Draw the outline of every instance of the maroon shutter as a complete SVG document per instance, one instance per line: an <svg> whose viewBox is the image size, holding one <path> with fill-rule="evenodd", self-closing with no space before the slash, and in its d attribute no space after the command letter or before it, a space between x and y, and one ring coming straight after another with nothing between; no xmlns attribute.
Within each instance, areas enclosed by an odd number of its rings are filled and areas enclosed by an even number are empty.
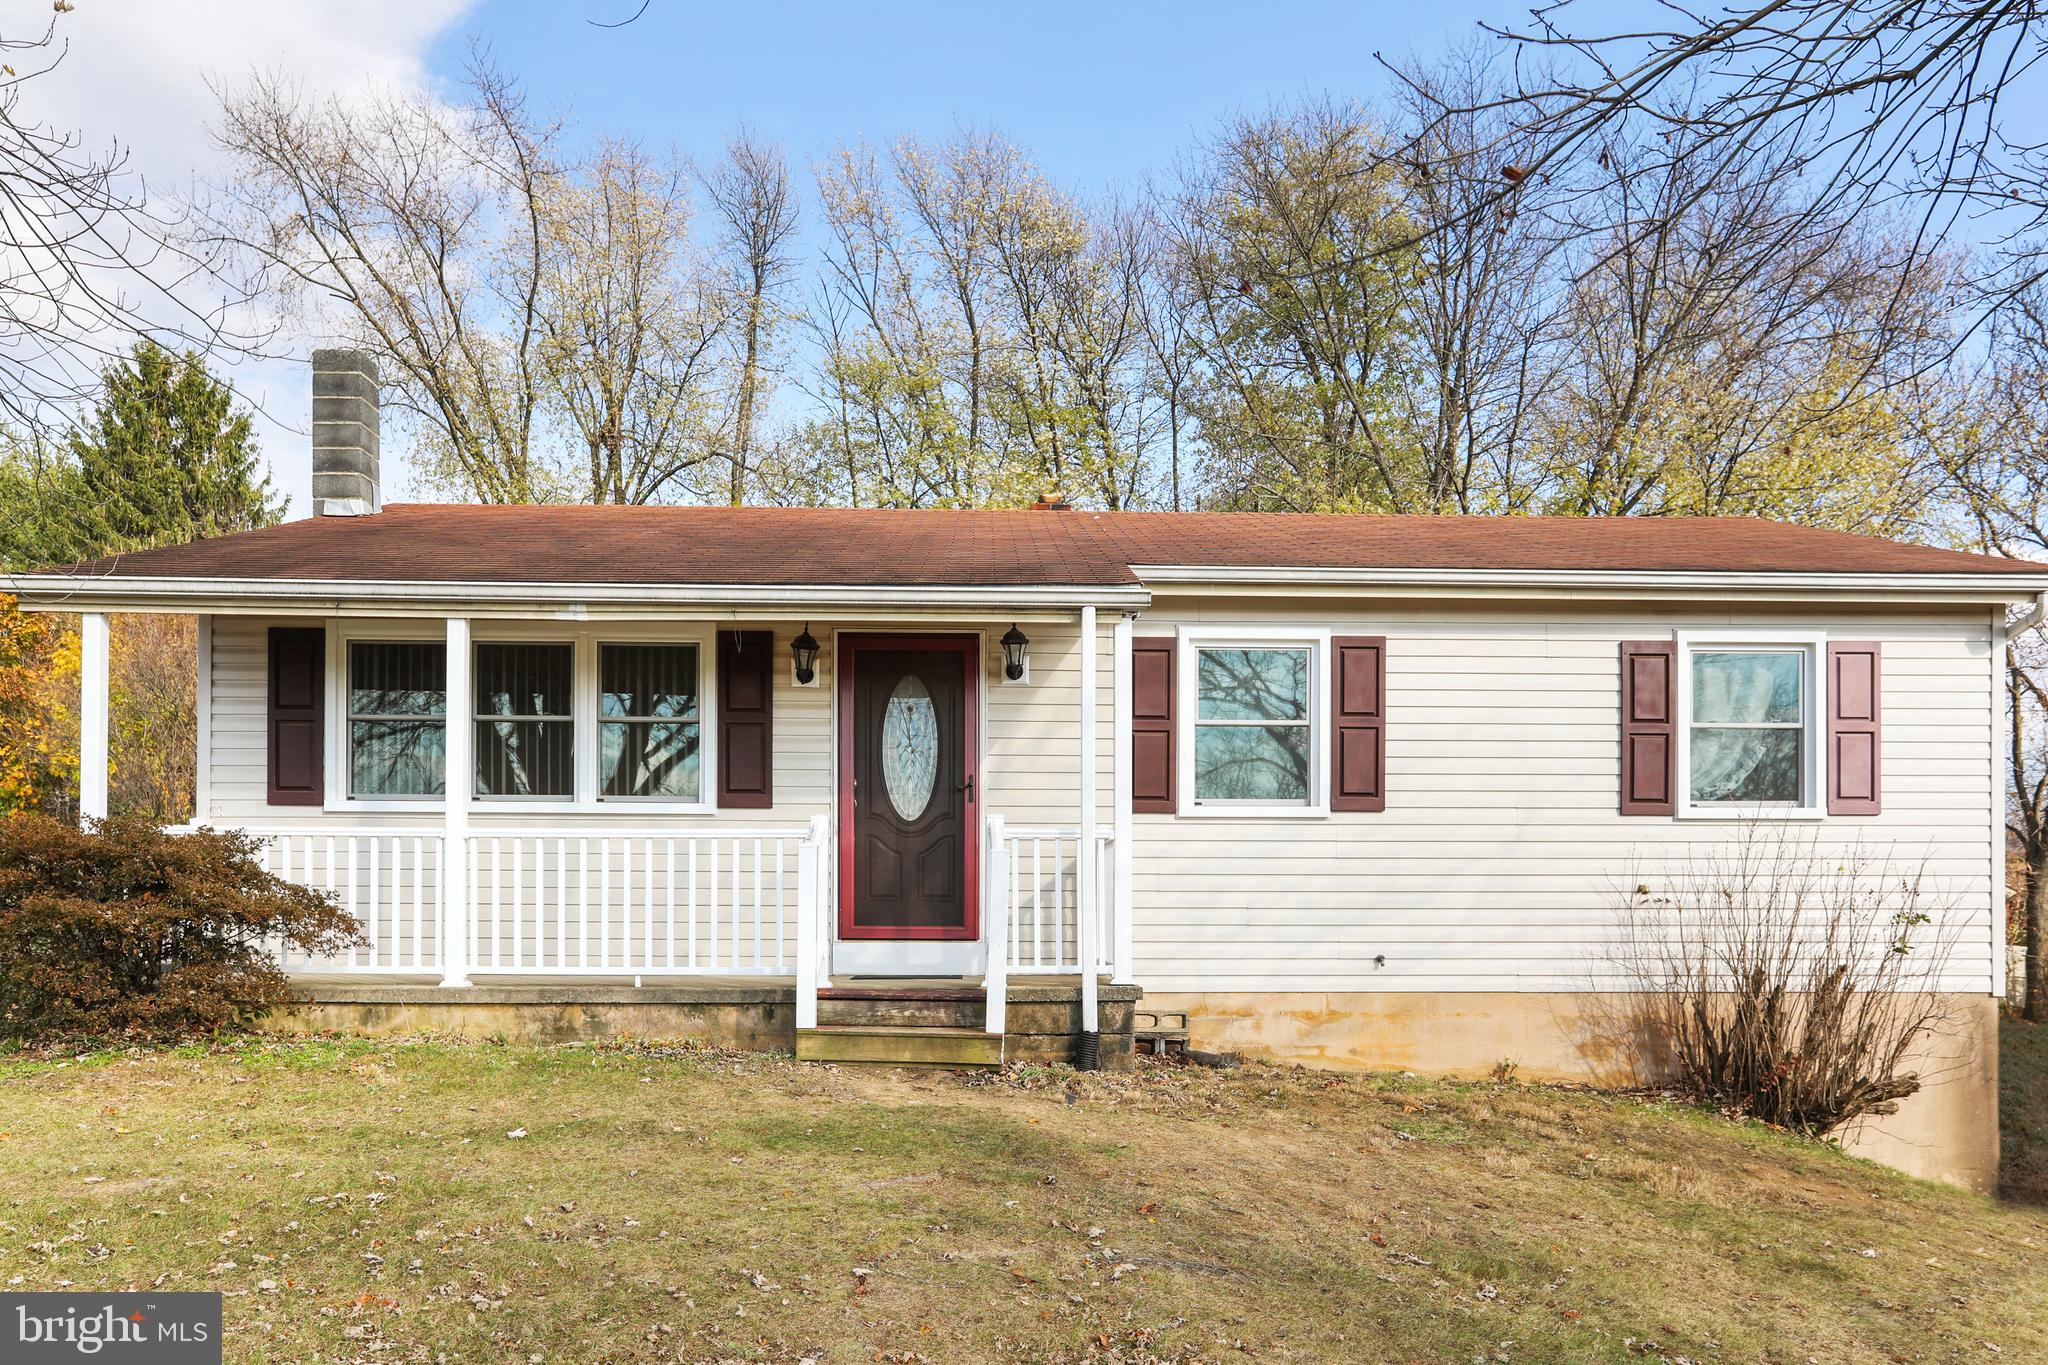
<svg viewBox="0 0 2048 1365"><path fill-rule="evenodd" d="M772 720L774 637L771 631L719 631L716 638L717 667L718 803L719 808L755 809L772 807Z"/></svg>
<svg viewBox="0 0 2048 1365"><path fill-rule="evenodd" d="M318 806L324 802L324 769L325 631L321 628L276 628L268 631L267 736L267 799L271 805Z"/></svg>
<svg viewBox="0 0 2048 1365"><path fill-rule="evenodd" d="M1176 641L1172 638L1143 637L1132 639L1132 808L1134 812L1171 813L1177 811L1176 740L1174 730Z"/></svg>
<svg viewBox="0 0 2048 1365"><path fill-rule="evenodd" d="M1341 811L1383 811L1386 805L1385 782L1385 637L1339 636L1331 640L1333 717L1331 809Z"/></svg>
<svg viewBox="0 0 2048 1365"><path fill-rule="evenodd" d="M1675 641L1636 641L1621 643L1621 771L1620 814L1627 816L1675 814L1675 711L1677 655Z"/></svg>
<svg viewBox="0 0 2048 1365"><path fill-rule="evenodd" d="M1876 642L1837 642L1828 644L1828 787L1827 812L1832 815L1871 815L1880 813L1881 783L1880 737L1881 725L1881 646Z"/></svg>

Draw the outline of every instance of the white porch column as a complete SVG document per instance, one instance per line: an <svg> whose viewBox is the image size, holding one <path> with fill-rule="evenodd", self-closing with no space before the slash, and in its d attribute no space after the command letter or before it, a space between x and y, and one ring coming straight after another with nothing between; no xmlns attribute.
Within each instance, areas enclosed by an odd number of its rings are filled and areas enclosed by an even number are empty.
<svg viewBox="0 0 2048 1365"><path fill-rule="evenodd" d="M196 616L196 669L195 692L196 749L194 775L194 807L191 821L196 825L207 824L211 814L213 636L213 617L210 613Z"/></svg>
<svg viewBox="0 0 2048 1365"><path fill-rule="evenodd" d="M1127 985L1133 981L1132 885L1133 879L1132 816L1132 709L1133 705L1132 648L1134 613L1120 612L1113 628L1113 888L1106 902L1113 922L1112 981Z"/></svg>
<svg viewBox="0 0 2048 1365"><path fill-rule="evenodd" d="M1095 833L1097 825L1097 756L1096 752L1097 648L1096 608L1091 605L1081 608L1080 706L1079 721L1079 837L1077 841L1076 916L1077 954L1080 966L1082 1027L1086 1033L1099 1032L1098 985L1095 964L1098 936Z"/></svg>
<svg viewBox="0 0 2048 1365"><path fill-rule="evenodd" d="M79 752L80 774L79 812L81 823L106 820L109 808L110 633L108 617L103 613L84 613L81 618L80 735Z"/></svg>
<svg viewBox="0 0 2048 1365"><path fill-rule="evenodd" d="M468 821L473 781L473 744L470 627L468 618L452 617L446 619L445 708L446 715L441 913L442 987L468 986Z"/></svg>

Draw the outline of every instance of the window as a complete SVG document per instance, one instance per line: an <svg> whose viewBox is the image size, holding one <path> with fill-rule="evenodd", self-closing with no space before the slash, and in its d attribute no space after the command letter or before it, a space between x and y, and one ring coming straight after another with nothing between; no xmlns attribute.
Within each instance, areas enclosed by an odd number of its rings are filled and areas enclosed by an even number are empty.
<svg viewBox="0 0 2048 1365"><path fill-rule="evenodd" d="M1699 643L1686 650L1688 694L1686 793L1693 805L1810 807L1817 784L1811 771L1814 648L1805 646Z"/></svg>
<svg viewBox="0 0 2048 1365"><path fill-rule="evenodd" d="M1195 648L1193 740L1193 793L1196 804L1236 804L1308 807L1315 803L1311 709L1313 648L1305 646L1202 646Z"/></svg>
<svg viewBox="0 0 2048 1365"><path fill-rule="evenodd" d="M604 799L650 797L695 802L700 794L700 726L697 646L691 645L606 645L599 650L600 790Z"/></svg>
<svg viewBox="0 0 2048 1365"><path fill-rule="evenodd" d="M371 798L441 795L445 780L446 652L441 642L351 641L347 658L347 720L350 795Z"/></svg>
<svg viewBox="0 0 2048 1365"><path fill-rule="evenodd" d="M482 643L475 650L476 793L480 796L573 798L575 792L573 695L574 645L566 643Z"/></svg>

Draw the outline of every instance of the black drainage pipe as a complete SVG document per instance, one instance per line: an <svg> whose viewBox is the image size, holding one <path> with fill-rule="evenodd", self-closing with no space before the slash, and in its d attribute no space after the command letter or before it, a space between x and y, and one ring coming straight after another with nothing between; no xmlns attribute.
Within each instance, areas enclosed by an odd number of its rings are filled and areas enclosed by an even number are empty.
<svg viewBox="0 0 2048 1365"><path fill-rule="evenodd" d="M1083 1071L1094 1071L1099 1069L1100 1032L1091 1030L1080 1033L1077 1052L1076 1069Z"/></svg>

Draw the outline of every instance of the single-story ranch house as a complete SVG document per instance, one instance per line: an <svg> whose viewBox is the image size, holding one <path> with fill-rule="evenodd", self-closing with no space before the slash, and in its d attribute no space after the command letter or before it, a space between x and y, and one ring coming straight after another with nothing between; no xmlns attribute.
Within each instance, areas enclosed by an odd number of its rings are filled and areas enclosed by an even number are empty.
<svg viewBox="0 0 2048 1365"><path fill-rule="evenodd" d="M1129 1048L1134 1013L1185 1029L1193 1046L1345 1067L1623 1079L1632 1058L1597 1021L1617 982L1607 949L1622 881L1661 876L1755 817L1816 831L1827 847L1883 844L1943 887L1960 1020L1929 1088L1852 1144L1915 1173L1986 1187L1996 1168L1996 1017L2004 956L2004 645L2048 603L2048 567L1751 520L1471 518L1085 512L1058 502L1020 511L380 505L375 370L355 352L317 354L313 517L277 527L1 581L28 608L83 613L83 811L106 811L107 612L193 612L200 618L198 821L263 833L274 870L333 890L363 923L368 944L342 961L299 962L305 1025L540 1035L613 1031L797 1047L804 1057L958 1062Z"/></svg>

